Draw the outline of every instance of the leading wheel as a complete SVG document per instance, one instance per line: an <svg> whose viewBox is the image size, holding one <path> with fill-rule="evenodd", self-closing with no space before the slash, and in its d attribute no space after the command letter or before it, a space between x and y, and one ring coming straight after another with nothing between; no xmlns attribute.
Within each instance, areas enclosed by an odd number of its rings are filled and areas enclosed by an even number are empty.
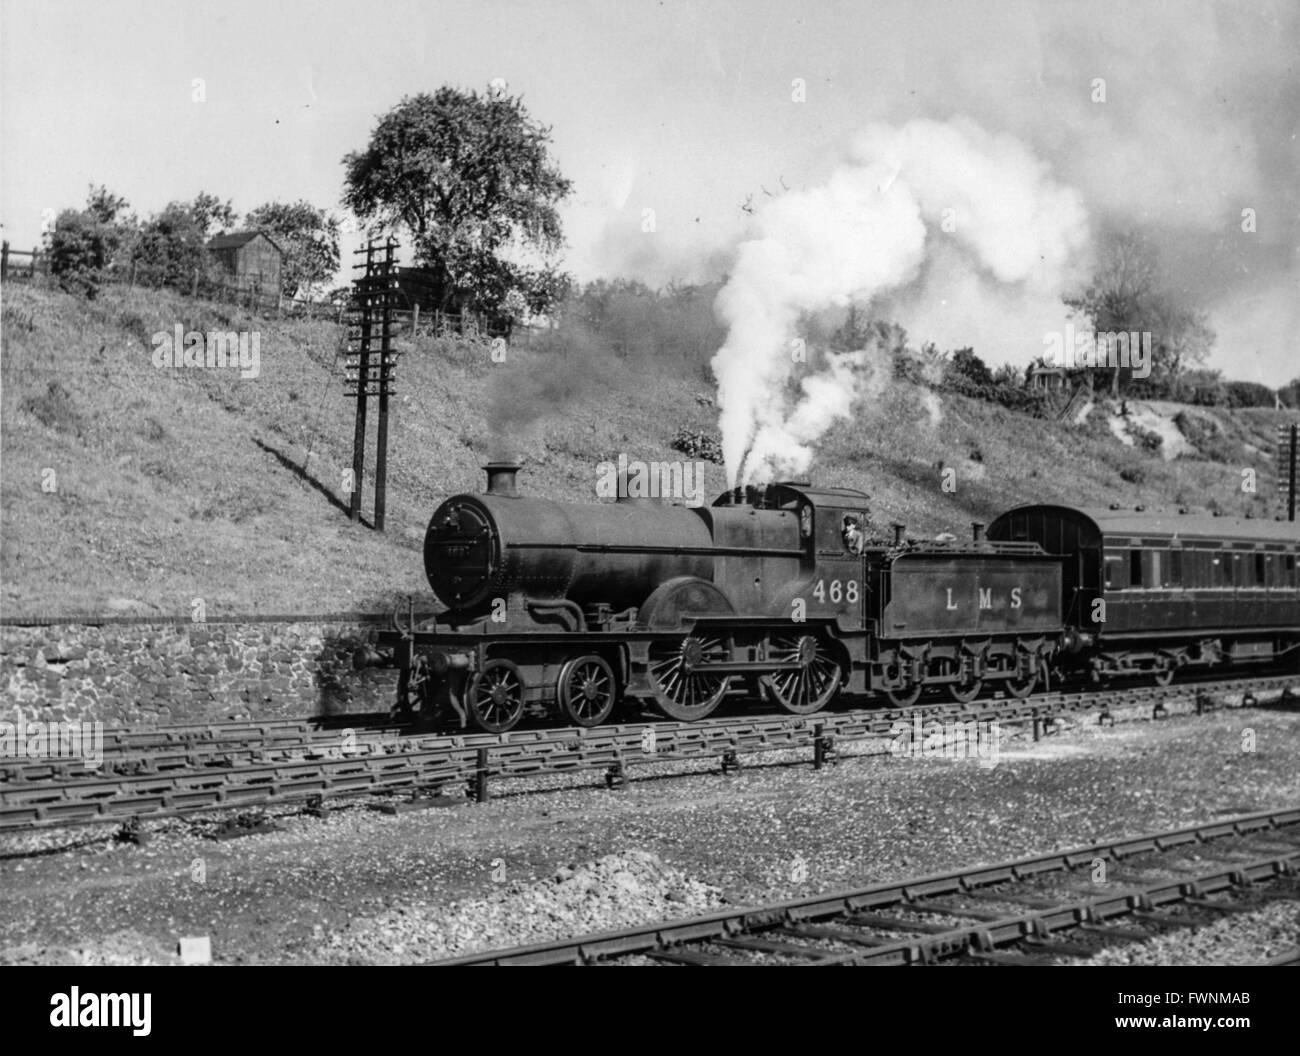
<svg viewBox="0 0 1300 1056"><path fill-rule="evenodd" d="M593 727L605 722L615 705L618 693L617 681L609 664L598 655L586 655L570 660L563 665L557 680L557 702L561 713L569 721L581 727Z"/></svg>
<svg viewBox="0 0 1300 1056"><path fill-rule="evenodd" d="M476 723L487 732L500 733L511 729L521 720L524 709L523 699L524 683L518 667L508 660L494 659L489 661L471 679L466 696L468 708Z"/></svg>
<svg viewBox="0 0 1300 1056"><path fill-rule="evenodd" d="M689 636L679 642L656 642L649 647L648 674L658 707L669 717L681 721L694 721L708 716L724 698L730 683L729 676L709 673L706 666L711 661L727 660L728 652L723 640Z"/></svg>
<svg viewBox="0 0 1300 1056"><path fill-rule="evenodd" d="M799 669L778 671L764 677L763 682L769 696L781 708L795 714L811 714L823 708L839 690L842 674L840 666L830 654L824 640L812 635L794 636L788 635L773 638L768 648L768 659L778 663L801 665Z"/></svg>

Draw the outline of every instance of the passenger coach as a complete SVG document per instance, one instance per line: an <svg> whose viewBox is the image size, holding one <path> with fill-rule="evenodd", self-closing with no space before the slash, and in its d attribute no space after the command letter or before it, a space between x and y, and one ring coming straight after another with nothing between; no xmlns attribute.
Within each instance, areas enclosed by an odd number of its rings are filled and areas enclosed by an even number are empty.
<svg viewBox="0 0 1300 1056"><path fill-rule="evenodd" d="M1081 509L1052 505L1026 505L1004 513L991 523L987 534L994 540L1032 542L1064 558L1064 623L1067 628L1067 667L1071 656L1096 679L1147 673L1166 685L1179 668L1295 660L1300 639L1300 583L1297 579L1297 558L1300 554L1300 527L1297 523L1174 513L1164 514L1118 509Z"/></svg>

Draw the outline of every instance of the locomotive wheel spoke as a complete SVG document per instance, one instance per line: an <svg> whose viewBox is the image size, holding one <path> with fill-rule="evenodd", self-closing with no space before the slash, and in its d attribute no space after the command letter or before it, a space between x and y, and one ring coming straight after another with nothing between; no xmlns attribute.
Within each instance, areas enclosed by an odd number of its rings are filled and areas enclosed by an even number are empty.
<svg viewBox="0 0 1300 1056"><path fill-rule="evenodd" d="M524 683L518 667L507 659L489 660L472 678L466 696L469 709L477 725L488 732L498 733L510 730L521 720L524 711L523 700Z"/></svg>
<svg viewBox="0 0 1300 1056"><path fill-rule="evenodd" d="M617 681L610 665L598 655L586 655L568 661L563 667L557 680L557 702L564 717L574 724L585 727L595 726L605 721L614 707L618 696Z"/></svg>
<svg viewBox="0 0 1300 1056"><path fill-rule="evenodd" d="M725 645L721 639L706 639L689 636L679 643L658 643L651 645L648 672L658 706L668 717L681 721L692 721L703 718L712 712L723 699L730 685L730 677L708 673L706 664L709 659L720 659L728 655Z"/></svg>
<svg viewBox="0 0 1300 1056"><path fill-rule="evenodd" d="M828 653L823 640L811 635L797 637L785 636L773 640L768 651L769 660L779 663L801 663L802 667L796 671L777 671L764 680L769 697L784 710L796 714L809 714L818 711L828 703L839 689L842 673L840 667Z"/></svg>

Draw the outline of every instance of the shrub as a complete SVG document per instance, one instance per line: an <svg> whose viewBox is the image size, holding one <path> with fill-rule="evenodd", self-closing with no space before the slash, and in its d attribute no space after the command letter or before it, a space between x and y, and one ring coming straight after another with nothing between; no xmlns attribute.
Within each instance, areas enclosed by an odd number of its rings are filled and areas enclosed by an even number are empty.
<svg viewBox="0 0 1300 1056"><path fill-rule="evenodd" d="M22 408L33 415L45 426L70 435L80 436L84 433L85 422L77 412L71 396L57 380L50 380L45 392L37 396L32 396L23 401Z"/></svg>
<svg viewBox="0 0 1300 1056"><path fill-rule="evenodd" d="M104 272L116 248L117 238L114 228L102 222L88 211L65 210L57 217L50 243L50 269L63 289L92 298L97 294L104 277Z"/></svg>
<svg viewBox="0 0 1300 1056"><path fill-rule="evenodd" d="M670 443L670 447L694 459L702 459L718 464L724 463L720 438L717 434L704 431L696 431L680 429Z"/></svg>
<svg viewBox="0 0 1300 1056"><path fill-rule="evenodd" d="M1134 439L1136 444L1140 449L1151 452L1156 452L1160 450L1164 440L1158 433L1148 430L1134 422L1130 421L1127 426L1127 431Z"/></svg>

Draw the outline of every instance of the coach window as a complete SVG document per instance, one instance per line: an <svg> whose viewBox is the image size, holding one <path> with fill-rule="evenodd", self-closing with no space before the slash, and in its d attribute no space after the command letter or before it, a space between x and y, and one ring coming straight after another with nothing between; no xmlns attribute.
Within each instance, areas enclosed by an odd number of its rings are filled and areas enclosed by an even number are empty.
<svg viewBox="0 0 1300 1056"><path fill-rule="evenodd" d="M1104 582L1107 589L1119 589L1120 585L1121 566L1123 561L1122 554L1106 552L1104 563Z"/></svg>
<svg viewBox="0 0 1300 1056"><path fill-rule="evenodd" d="M1130 551L1129 566L1129 581L1128 586L1133 589L1137 589L1141 588L1143 584L1142 565L1142 551L1139 549L1134 549Z"/></svg>
<svg viewBox="0 0 1300 1056"><path fill-rule="evenodd" d="M1263 588L1267 585L1265 553L1261 552L1256 552L1254 556L1254 565L1255 579L1254 586L1258 588Z"/></svg>
<svg viewBox="0 0 1300 1056"><path fill-rule="evenodd" d="M1224 555L1220 552L1209 551L1209 561L1207 572L1207 587L1214 589L1220 588L1226 585L1226 579L1227 571L1223 563Z"/></svg>
<svg viewBox="0 0 1300 1056"><path fill-rule="evenodd" d="M1182 588L1182 550L1174 549L1166 552L1167 559L1164 586L1172 588Z"/></svg>

